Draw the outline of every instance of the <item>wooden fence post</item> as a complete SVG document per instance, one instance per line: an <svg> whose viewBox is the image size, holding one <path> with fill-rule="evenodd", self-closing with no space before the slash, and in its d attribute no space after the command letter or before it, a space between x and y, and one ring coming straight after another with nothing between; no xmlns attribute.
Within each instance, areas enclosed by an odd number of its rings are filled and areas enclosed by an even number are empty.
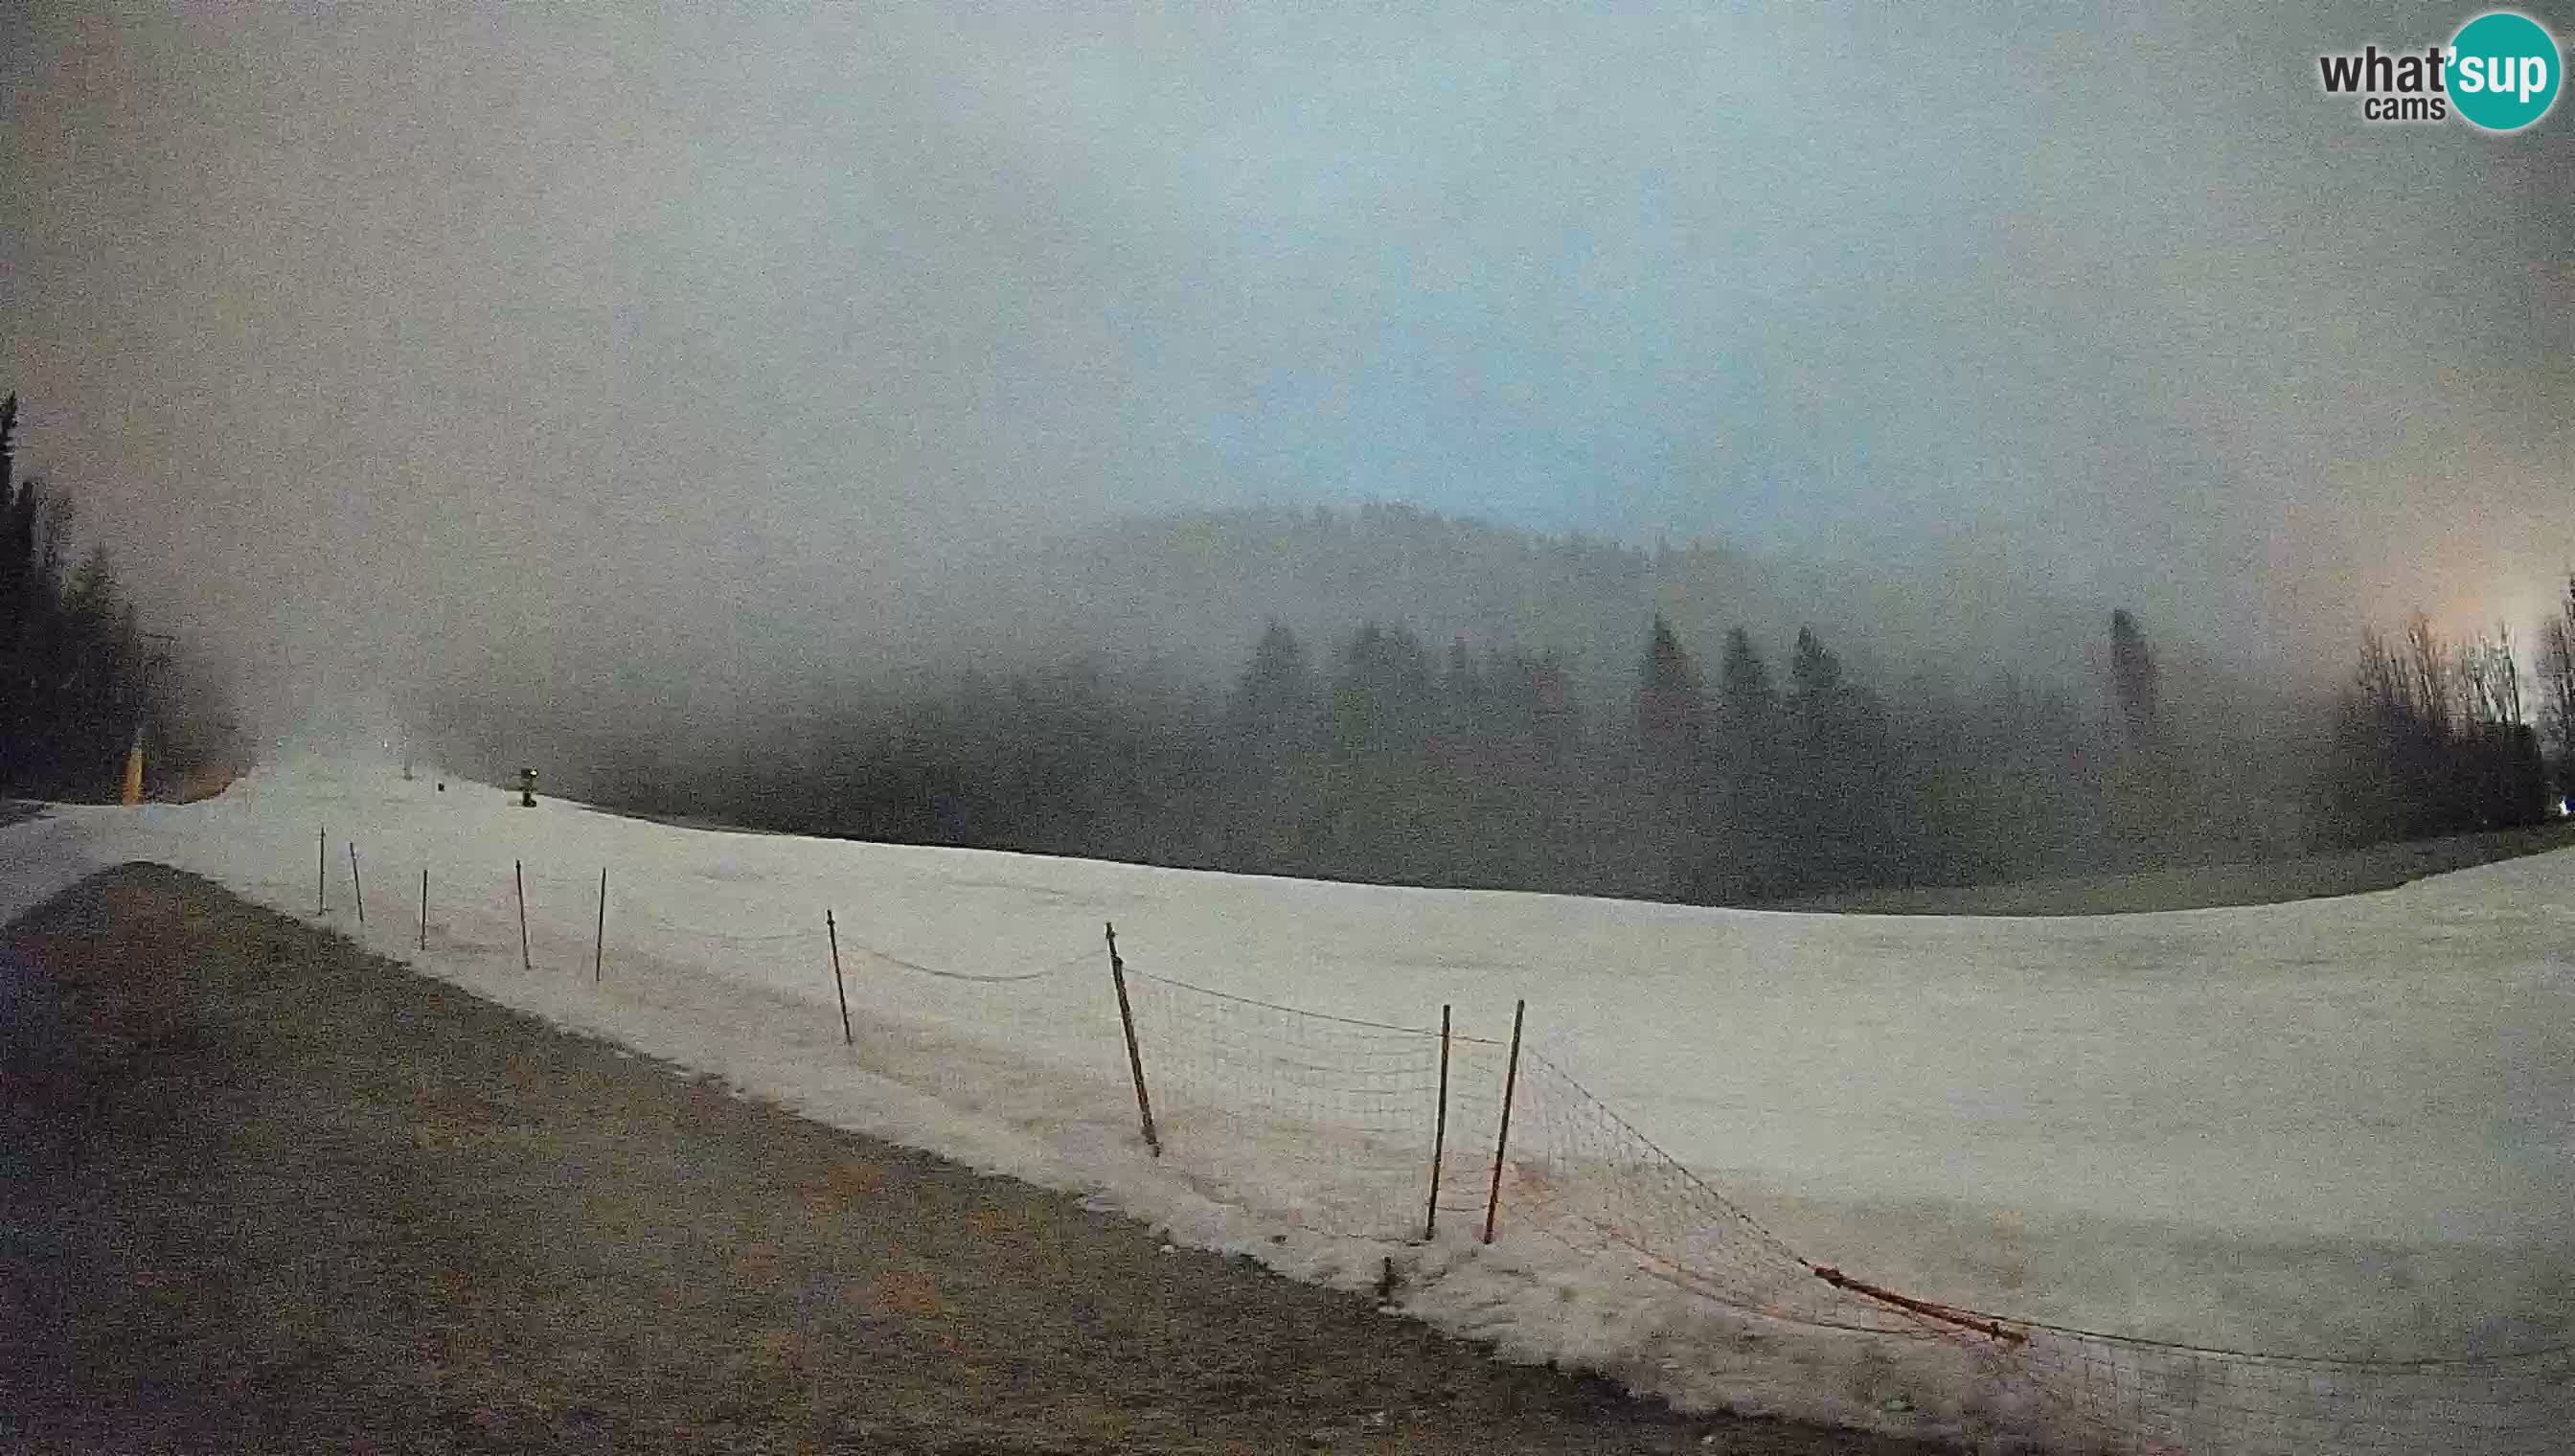
<svg viewBox="0 0 2575 1456"><path fill-rule="evenodd" d="M353 840L348 845L351 866L353 886L353 895L359 924L364 927L365 919L362 882L360 877L358 853Z"/></svg>
<svg viewBox="0 0 2575 1456"><path fill-rule="evenodd" d="M827 933L830 939L832 964L846 1046L855 1044L847 1003L841 961L837 946L837 928L834 912L827 908Z"/></svg>
<svg viewBox="0 0 2575 1456"><path fill-rule="evenodd" d="M1139 1109L1143 1135L1154 1155L1159 1158L1161 1151L1158 1132L1151 1107L1122 959L1117 949L1114 922L1105 926L1114 981Z"/></svg>
<svg viewBox="0 0 2575 1456"><path fill-rule="evenodd" d="M327 822L317 826L317 917L327 912Z"/></svg>
<svg viewBox="0 0 2575 1456"><path fill-rule="evenodd" d="M600 879L598 906L598 919L595 943L594 970L594 985L600 984L603 975L605 907L608 876L607 868L603 866Z"/></svg>
<svg viewBox="0 0 2575 1456"><path fill-rule="evenodd" d="M425 865L422 871L421 902L419 938L419 949L425 952L429 881L429 870Z"/></svg>
<svg viewBox="0 0 2575 1456"><path fill-rule="evenodd" d="M523 861L514 859L514 882L516 886L519 926L521 932L523 956L523 970L532 970L532 960L530 952L524 889Z"/></svg>
<svg viewBox="0 0 2575 1456"><path fill-rule="evenodd" d="M1437 1202L1439 1196L1449 1082L1451 1006L1443 1003L1440 1028L1438 1088L1434 1130L1434 1140L1424 1232L1425 1242L1435 1237Z"/></svg>
<svg viewBox="0 0 2575 1456"><path fill-rule="evenodd" d="M1494 1239L1499 1187L1504 1167L1525 1008L1525 999L1515 1001L1514 1019L1506 1069L1506 1079L1500 1114L1496 1148L1488 1197L1487 1215L1481 1241L1488 1246Z"/></svg>

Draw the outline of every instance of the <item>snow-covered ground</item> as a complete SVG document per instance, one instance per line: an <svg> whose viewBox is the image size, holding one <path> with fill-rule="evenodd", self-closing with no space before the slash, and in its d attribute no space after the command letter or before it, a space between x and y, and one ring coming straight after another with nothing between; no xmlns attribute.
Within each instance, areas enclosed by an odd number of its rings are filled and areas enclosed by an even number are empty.
<svg viewBox="0 0 2575 1456"><path fill-rule="evenodd" d="M1804 1255L1915 1296L2094 1329L2199 1344L2370 1358L2476 1356L2567 1341L2575 1321L2575 851L2511 860L2375 894L2257 907L2066 919L1841 916L1703 909L1533 894L1399 889L670 827L511 794L362 756L286 756L202 805L72 809L0 832L0 861L62 882L83 866L140 857L181 865L294 914L315 915L318 833L331 921L478 992L725 1076L819 1117L1102 1198L1206 1245L1243 1249L1303 1277L1367 1283L1390 1251L1408 1273L1405 1308L1523 1355L1576 1357L1682 1401L1784 1410L1938 1433L1976 1422L1937 1364L1892 1368L1851 1337L1756 1329L1660 1281L1511 1224L1535 1171L1507 1168L1502 1240L1485 1250L1471 1239L1489 1167L1496 1046L1460 1046L1438 1241L1400 1242L1420 1195L1436 1043L1202 995L1145 976L1364 1021L1435 1027L1443 1002L1473 1036L1506 1037L1512 999L1527 997L1531 1047ZM1101 938L1108 921L1129 961L1171 1158L1142 1148ZM839 923L857 1044L844 1049L822 918ZM512 860L524 860L534 971L521 969ZM592 984L598 877L609 872L605 961ZM368 926L351 914L349 844L365 878ZM430 871L428 951L417 951L421 870Z"/></svg>

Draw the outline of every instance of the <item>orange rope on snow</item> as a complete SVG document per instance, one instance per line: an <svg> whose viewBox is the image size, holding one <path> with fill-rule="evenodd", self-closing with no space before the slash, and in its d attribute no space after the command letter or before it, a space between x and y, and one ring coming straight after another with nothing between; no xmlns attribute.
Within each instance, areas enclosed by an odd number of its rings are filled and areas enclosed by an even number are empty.
<svg viewBox="0 0 2575 1456"><path fill-rule="evenodd" d="M2026 1342L2027 1336L1991 1320L1948 1306L1909 1297L1845 1274L1837 1268L1829 1265L1809 1265L1810 1271L1829 1284L1925 1317L1962 1326L2002 1342L2016 1345Z"/></svg>

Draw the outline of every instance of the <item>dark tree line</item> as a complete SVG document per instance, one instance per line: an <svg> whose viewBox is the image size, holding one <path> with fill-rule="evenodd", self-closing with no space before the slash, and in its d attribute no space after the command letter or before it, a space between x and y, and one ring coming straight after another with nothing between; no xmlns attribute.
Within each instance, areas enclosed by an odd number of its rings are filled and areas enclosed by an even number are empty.
<svg viewBox="0 0 2575 1456"><path fill-rule="evenodd" d="M1623 692L1587 689L1558 657L1458 638L1436 648L1399 623L1369 622L1318 644L1274 621L1248 643L1229 682L1213 686L1085 661L861 690L845 684L789 705L732 705L713 720L536 691L507 704L479 685L447 695L428 733L453 761L505 774L536 750L554 787L604 802L706 820L896 841L1003 848L1325 878L1752 903L1876 886L1950 885L2266 858L2395 836L2531 822L2548 808L2532 712L2562 740L2575 716L2575 594L2543 635L2539 684L2523 683L2506 643L2448 647L2418 622L2400 645L2370 638L2355 685L2325 714L2286 698L2265 718L2239 689L2164 664L2140 621L2117 611L2094 648L2091 690L2007 674L1965 683L1924 670L1870 682L1810 628L1773 647L1739 626L1697 645L1659 617L1646 624Z"/></svg>
<svg viewBox="0 0 2575 1456"><path fill-rule="evenodd" d="M15 473L17 397L0 400L0 793L61 798L109 798L121 785L129 749L140 732L146 741L147 789L163 791L222 753L222 726L177 670L162 640L140 630L133 606L124 599L103 550L92 550L74 566L69 560L71 503L33 476L20 480Z"/></svg>
<svg viewBox="0 0 2575 1456"><path fill-rule="evenodd" d="M2340 840L2353 843L2536 823L2550 814L2555 795L2508 629L2462 644L2445 643L2419 613L2393 643L2375 631L2364 634L2360 661L2338 705L2330 770L2325 781L2325 819ZM2542 722L2557 733L2561 774L2569 762L2561 704L2574 689L2564 648L2575 614L2575 582L2563 615L2542 630Z"/></svg>
<svg viewBox="0 0 2575 1456"><path fill-rule="evenodd" d="M1632 717L1633 766L1655 801L1654 823L1666 842L1671 892L1688 899L1732 901L1905 878L1907 847L1893 832L1886 813L1894 737L1886 710L1873 693L1846 680L1840 664L1811 629L1801 629L1791 651L1785 690L1778 688L1748 633L1737 627L1726 634L1713 687L1705 687L1685 649L1662 618L1654 620L1640 667Z"/></svg>
<svg viewBox="0 0 2575 1456"><path fill-rule="evenodd" d="M2185 776L2165 760L2149 649L2123 614L2112 652L2127 689L2117 725L2092 724L2069 697L2005 678L1966 694L1917 678L1891 697L1856 678L1816 632L1799 632L1777 673L1747 630L1724 633L1710 672L1664 621L1651 623L1625 701L1585 703L1558 659L1456 640L1435 651L1401 625L1364 624L1319 652L1276 622L1256 638L1232 684L1216 691L1080 665L1011 674L964 674L934 691L860 693L791 714L754 715L771 726L744 741L727 729L648 726L613 710L583 724L466 697L450 699L431 734L456 760L507 773L530 742L547 743L547 781L566 791L651 812L863 838L1007 848L1326 878L1746 902L1868 885L1956 883L2099 870L2170 857L2186 836L2164 827ZM2119 772L2135 776L2133 826L2119 823Z"/></svg>
<svg viewBox="0 0 2575 1456"><path fill-rule="evenodd" d="M2575 576L2571 576L2551 618L2541 626L2538 657L2538 721L2556 766L2556 787L2561 796L2575 796Z"/></svg>

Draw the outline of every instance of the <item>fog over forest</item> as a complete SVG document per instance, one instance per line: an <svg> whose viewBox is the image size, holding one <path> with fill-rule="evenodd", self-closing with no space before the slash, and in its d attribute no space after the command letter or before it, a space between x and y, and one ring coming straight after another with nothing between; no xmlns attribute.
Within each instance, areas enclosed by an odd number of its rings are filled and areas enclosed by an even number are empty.
<svg viewBox="0 0 2575 1456"><path fill-rule="evenodd" d="M591 800L712 822L1320 877L1745 902L1875 886L1943 885L2280 857L2396 836L2537 823L2554 805L2533 716L2561 737L2575 722L2575 582L2542 633L2544 672L2530 678L2494 639L2447 642L2421 617L2397 640L2376 635L2337 691L2259 680L2152 637L2130 612L2061 611L2057 633L2016 640L1882 580L1832 597L1761 560L1711 549L1662 553L1539 537L1382 506L1347 514L1232 514L1132 524L1017 557L1010 592L940 600L907 624L918 662L790 651L794 636L747 631L714 672L634 670L563 695L547 662L524 658L496 677L423 683L399 707L424 751L495 781L542 760L550 784Z"/></svg>

